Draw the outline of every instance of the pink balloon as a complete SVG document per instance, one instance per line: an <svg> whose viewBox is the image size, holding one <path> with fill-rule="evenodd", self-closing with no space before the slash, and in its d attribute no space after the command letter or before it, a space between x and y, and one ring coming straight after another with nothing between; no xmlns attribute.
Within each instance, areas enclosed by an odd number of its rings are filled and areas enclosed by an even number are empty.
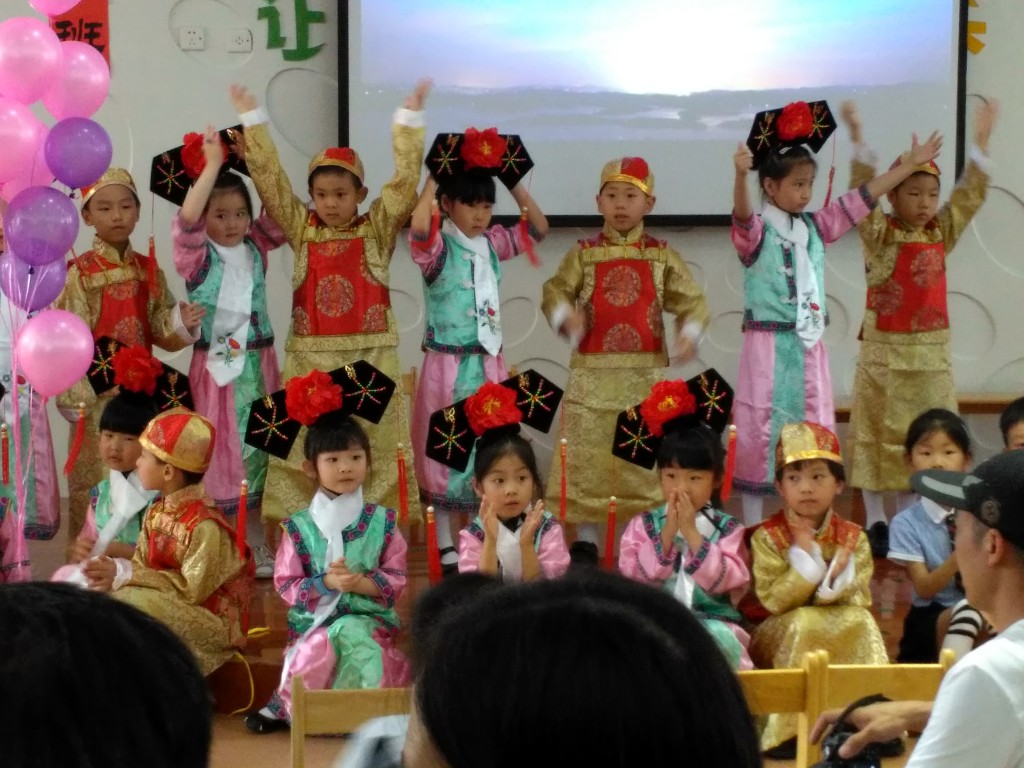
<svg viewBox="0 0 1024 768"><path fill-rule="evenodd" d="M52 85L42 96L42 100L48 111L58 120L70 117L90 117L96 112L105 100L109 92L110 70L102 54L89 44L77 41L66 41L61 44L63 63Z"/></svg>
<svg viewBox="0 0 1024 768"><path fill-rule="evenodd" d="M33 388L45 397L51 397L66 391L86 374L92 361L94 352L94 340L88 325L75 314L64 310L46 309L28 320L18 334L14 345L18 365Z"/></svg>
<svg viewBox="0 0 1024 768"><path fill-rule="evenodd" d="M45 140L50 130L41 122L37 125L39 145L32 160L27 168L19 169L15 176L0 185L0 198L9 202L19 193L32 186L49 186L54 180L54 175L47 163L44 150Z"/></svg>
<svg viewBox="0 0 1024 768"><path fill-rule="evenodd" d="M0 173L0 181L8 181L29 170L38 151L41 140L40 128L41 124L29 108L9 98L0 95Z"/></svg>
<svg viewBox="0 0 1024 768"><path fill-rule="evenodd" d="M36 10L48 16L56 16L66 12L78 4L82 0L29 0L31 6Z"/></svg>
<svg viewBox="0 0 1024 768"><path fill-rule="evenodd" d="M0 23L0 93L24 104L30 104L39 98L48 90L59 71L62 59L60 41L47 24L37 19L29 17L16 17Z"/></svg>

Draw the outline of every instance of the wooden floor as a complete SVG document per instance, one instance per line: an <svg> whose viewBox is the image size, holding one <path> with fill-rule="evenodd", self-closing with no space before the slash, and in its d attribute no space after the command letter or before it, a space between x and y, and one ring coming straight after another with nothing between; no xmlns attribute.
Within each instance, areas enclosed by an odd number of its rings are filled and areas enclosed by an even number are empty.
<svg viewBox="0 0 1024 768"><path fill-rule="evenodd" d="M234 710L262 706L278 682L285 636L285 607L268 580L258 582L258 593L252 616L252 627L267 627L269 631L264 637L250 641L245 656L253 681L253 697L250 705L250 684L245 665L238 661L230 663L210 678L218 712L214 727L214 745L210 764L211 768L240 768L255 765L268 768L289 766L288 732L256 737L246 731L239 715L230 715ZM902 627L902 622L910 603L910 585L902 570L885 560L876 560L872 585L873 611L880 625L890 657L894 659ZM403 624L407 626L412 604L427 585L425 546L421 526L415 526L404 532L410 544L409 559L410 578L408 587L398 602L397 609ZM62 530L51 542L30 542L34 578L46 578L62 563L65 535ZM344 738L312 737L307 741L307 765L311 768L328 768L344 747ZM851 514L852 503L848 495L840 498L837 510L845 514ZM905 758L885 761L884 766L902 766ZM765 766L786 766L786 762L766 761ZM408 639L403 636L399 645L407 650ZM766 511L774 508L766 504Z"/></svg>

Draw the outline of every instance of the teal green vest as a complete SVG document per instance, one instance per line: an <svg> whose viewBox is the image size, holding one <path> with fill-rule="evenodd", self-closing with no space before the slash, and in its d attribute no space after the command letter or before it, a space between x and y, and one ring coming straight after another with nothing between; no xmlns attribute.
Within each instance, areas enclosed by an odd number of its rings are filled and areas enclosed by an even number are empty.
<svg viewBox="0 0 1024 768"><path fill-rule="evenodd" d="M110 488L109 479L104 479L90 489L90 498L93 503L95 521L98 535L111 519L112 514L110 506ZM126 544L135 547L141 532L141 525L145 512L143 511L130 519L120 533L115 537L114 541Z"/></svg>
<svg viewBox="0 0 1024 768"><path fill-rule="evenodd" d="M795 271L793 252L784 248L772 226L765 220L763 235L757 251L749 257L754 260L746 267L744 275L744 295L745 305L743 329L783 332L795 330L797 310ZM808 228L808 253L819 289L822 305L821 310L828 325L828 316L825 304L824 279L824 265L825 247L820 233L811 215L804 212L801 217Z"/></svg>
<svg viewBox="0 0 1024 768"><path fill-rule="evenodd" d="M223 276L223 262L213 247L207 242L204 260L192 279L185 282L189 301L202 304L207 312L202 321L201 339L194 344L197 349L210 349L212 327ZM272 346L274 341L272 328L267 310L266 283L263 261L258 249L250 238L246 238L245 242L252 260L253 292L251 307L251 319L246 349L251 350Z"/></svg>

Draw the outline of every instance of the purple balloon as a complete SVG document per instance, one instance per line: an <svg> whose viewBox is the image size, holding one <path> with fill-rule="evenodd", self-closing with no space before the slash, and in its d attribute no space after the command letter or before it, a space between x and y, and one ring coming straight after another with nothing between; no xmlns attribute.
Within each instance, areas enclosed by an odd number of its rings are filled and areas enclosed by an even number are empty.
<svg viewBox="0 0 1024 768"><path fill-rule="evenodd" d="M73 202L66 196L53 188L38 186L26 189L11 200L3 223L7 246L27 265L40 266L61 259L73 245L79 229L78 212Z"/></svg>
<svg viewBox="0 0 1024 768"><path fill-rule="evenodd" d="M56 123L50 130L44 145L44 155L46 163L58 181L72 188L81 188L95 183L110 165L113 150L110 138L105 129L93 120L82 117L70 117Z"/></svg>
<svg viewBox="0 0 1024 768"><path fill-rule="evenodd" d="M39 266L33 266L20 261L10 250L0 255L0 288L14 305L28 312L32 312L44 308L53 302L63 289L67 276L67 267L63 259Z"/></svg>

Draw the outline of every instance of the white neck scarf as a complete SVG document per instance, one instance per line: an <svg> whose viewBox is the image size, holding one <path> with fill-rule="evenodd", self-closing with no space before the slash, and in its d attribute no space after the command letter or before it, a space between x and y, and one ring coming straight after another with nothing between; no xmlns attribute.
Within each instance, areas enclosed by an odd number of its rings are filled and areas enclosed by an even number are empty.
<svg viewBox="0 0 1024 768"><path fill-rule="evenodd" d="M217 385L223 387L237 379L243 371L251 316L253 285L253 258L245 241L235 246L222 246L208 240L209 244L220 258L223 266L222 278L211 328L211 336L206 365L207 369Z"/></svg>
<svg viewBox="0 0 1024 768"><path fill-rule="evenodd" d="M522 581L522 553L520 545L523 528L522 524L513 532L503 523L499 521L496 548L496 552L502 573L503 582L517 583ZM528 505L524 511L528 513L532 509L532 505Z"/></svg>
<svg viewBox="0 0 1024 768"><path fill-rule="evenodd" d="M688 608L692 607L695 582L692 576L685 571L685 561L689 551L689 547L685 539L676 532L674 539L677 548L681 554L681 558L675 586L673 591L676 598ZM695 522L696 530L705 538L710 538L717 530L711 520L703 512L698 511Z"/></svg>
<svg viewBox="0 0 1024 768"><path fill-rule="evenodd" d="M792 250L794 259L797 313L795 330L805 349L811 349L820 339L825 327L820 289L808 252L809 231L807 225L801 217L793 215L769 204L762 213L762 218L769 222L776 232L780 243Z"/></svg>
<svg viewBox="0 0 1024 768"><path fill-rule="evenodd" d="M133 471L126 477L119 471L111 470L109 476L110 518L100 531L89 558L100 556L120 533L124 530L128 523L148 506L158 492L143 489L137 471Z"/></svg>
<svg viewBox="0 0 1024 768"><path fill-rule="evenodd" d="M500 316L499 295L497 277L491 263L489 240L483 235L471 239L461 232L449 219L445 219L441 230L456 241L459 245L472 253L473 263L473 276L475 299L475 313L478 330L477 336L480 343L489 354L497 356L501 349L502 339L500 325Z"/></svg>

